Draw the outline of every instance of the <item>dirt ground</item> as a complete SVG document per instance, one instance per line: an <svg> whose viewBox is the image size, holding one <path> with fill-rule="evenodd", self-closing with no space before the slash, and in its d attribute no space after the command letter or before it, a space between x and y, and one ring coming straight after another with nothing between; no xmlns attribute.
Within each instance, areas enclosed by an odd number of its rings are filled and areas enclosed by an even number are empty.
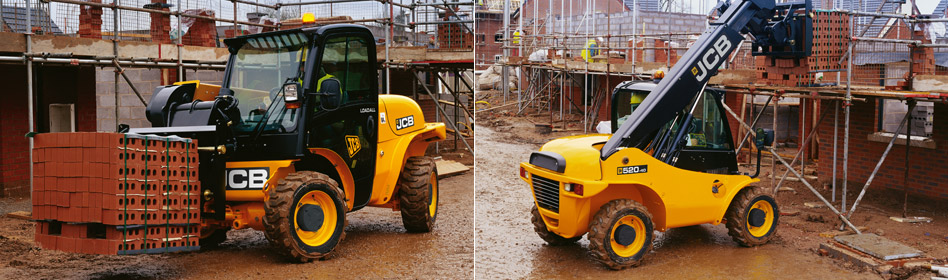
<svg viewBox="0 0 948 280"><path fill-rule="evenodd" d="M781 191L777 197L781 212L800 213L792 216L781 216L776 238L766 245L754 248L742 248L730 238L724 225L701 225L656 232L653 249L640 267L619 271L611 271L587 255L588 241L584 238L574 246L553 247L547 245L535 234L530 221L530 210L534 202L528 186L518 178L519 163L528 159L529 153L539 149L541 144L558 137L582 133L582 131L555 132L551 134L536 134L533 123L542 122L542 116L515 116L507 110L494 110L489 113L478 113L477 162L478 170L476 224L476 276L487 278L610 278L628 277L643 278L687 278L866 279L890 278L929 279L933 274L916 270L898 270L893 274L883 275L834 259L817 255L819 244L830 240L818 234L839 228L839 219L827 208L810 209L802 204L820 200L800 182L788 182L793 191ZM871 188L851 220L858 226L866 226L864 231L875 233L921 250L936 263L948 263L948 201L910 197L909 215L933 217L935 222L922 224L904 224L890 220L888 216L900 216L902 209L902 192ZM761 173L766 177L771 169L766 161ZM770 179L763 179L760 186L770 186ZM850 203L855 200L856 193L851 191ZM824 196L829 197L829 191L820 189ZM862 186L855 181L850 186Z"/></svg>
<svg viewBox="0 0 948 280"><path fill-rule="evenodd" d="M227 241L218 249L195 252L158 255L115 256L76 254L41 249L33 241L34 227L32 222L5 217L6 212L30 209L29 199L0 199L0 279L187 279L236 279L259 278L281 279L423 278L474 278L474 246L473 217L469 214L474 211L473 170L460 175L440 179L440 207L434 232L419 234L406 233L402 226L400 214L389 209L367 208L348 214L347 237L337 246L333 259L303 264L294 263L270 248L262 232L249 229L229 232Z"/></svg>

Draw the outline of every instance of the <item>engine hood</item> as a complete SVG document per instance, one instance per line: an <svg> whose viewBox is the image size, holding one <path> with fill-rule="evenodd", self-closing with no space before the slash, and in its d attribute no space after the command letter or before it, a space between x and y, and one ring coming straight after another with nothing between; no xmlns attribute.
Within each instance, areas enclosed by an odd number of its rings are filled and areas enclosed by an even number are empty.
<svg viewBox="0 0 948 280"><path fill-rule="evenodd" d="M561 156L565 164L565 169L562 171L563 175L574 178L589 180L599 180L602 178L600 161L600 149L610 136L609 134L591 134L587 135L572 136L555 139L547 143L541 147L540 152L546 152Z"/></svg>

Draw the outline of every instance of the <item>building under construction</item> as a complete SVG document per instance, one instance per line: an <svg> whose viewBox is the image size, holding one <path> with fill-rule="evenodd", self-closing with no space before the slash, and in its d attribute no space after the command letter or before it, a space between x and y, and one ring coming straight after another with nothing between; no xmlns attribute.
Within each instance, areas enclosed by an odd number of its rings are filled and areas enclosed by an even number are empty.
<svg viewBox="0 0 948 280"><path fill-rule="evenodd" d="M772 155L773 169L763 181L775 187L789 178L813 186L832 188L830 203L844 213L854 211L859 201L847 201L846 194L865 192L867 188L889 188L935 198L948 198L948 161L948 91L943 86L948 79L948 47L945 29L947 0L921 11L914 1L812 1L812 55L797 60L755 55L748 37L727 60L710 85L726 90L724 104L730 111L730 126L740 156L747 162L757 150L748 138L748 127L774 129L779 153ZM491 106L543 120L537 126L549 126L555 131L595 132L600 121L609 121L613 88L629 80L651 80L655 72L669 70L708 26L715 6L692 1L604 0L528 0L519 5L487 4L476 6L490 16L478 15L477 22L491 29L477 29L477 44L494 53L477 53L478 69L487 69L497 82L483 84L482 89L494 89ZM792 166L792 170L777 172L776 166Z"/></svg>
<svg viewBox="0 0 948 280"><path fill-rule="evenodd" d="M31 139L23 136L31 132L116 131L118 125L126 124L132 127L148 127L144 109L156 87L186 80L199 80L203 83L220 84L228 54L222 39L243 35L305 26L300 18L307 13L315 14L315 25L353 23L368 26L375 35L378 53L381 92L410 96L422 105L427 119L446 123L451 135L441 146L451 145L453 149L470 151L473 140L471 104L473 97L473 2L416 0L392 1L361 0L284 2L280 1L126 0L111 2L96 0L1 0L0 7L0 71L0 80L5 86L0 105L0 156L0 196L28 194L31 181Z"/></svg>

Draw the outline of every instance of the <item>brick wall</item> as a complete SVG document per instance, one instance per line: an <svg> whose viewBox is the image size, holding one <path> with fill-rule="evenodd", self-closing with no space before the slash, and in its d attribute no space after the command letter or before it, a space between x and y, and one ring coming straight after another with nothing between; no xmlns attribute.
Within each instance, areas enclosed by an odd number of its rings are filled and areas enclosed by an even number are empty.
<svg viewBox="0 0 948 280"><path fill-rule="evenodd" d="M77 33L80 37L87 38L94 38L101 39L101 29L102 21L101 17L103 10L101 7L87 6L80 6L79 21L79 26ZM88 2L101 3L101 0L88 0Z"/></svg>
<svg viewBox="0 0 948 280"><path fill-rule="evenodd" d="M13 65L0 66L0 72L13 74L0 76L0 83L4 84L7 93L0 104L0 196L26 196L29 190L29 140L24 136L28 131L49 132L49 104L74 104L76 127L76 131L94 131L96 122L94 71L94 67L62 67L48 66L34 68L34 102L35 106L34 117L35 129L28 129L27 91L25 66Z"/></svg>
<svg viewBox="0 0 948 280"><path fill-rule="evenodd" d="M217 47L217 30L214 21L212 20L197 18L182 18L182 25L190 25L187 31L182 38L182 43L186 45L202 46L213 47ZM203 9L192 9L183 11L184 14L192 15L196 15L208 17L215 17L215 13L213 10Z"/></svg>
<svg viewBox="0 0 948 280"><path fill-rule="evenodd" d="M28 131L27 108L26 67L21 65L5 65L0 67L6 75L0 75L0 84L4 84L3 102L0 102L0 196L23 195L29 191L28 139L23 136Z"/></svg>
<svg viewBox="0 0 948 280"><path fill-rule="evenodd" d="M948 167L948 118L948 105L935 102L933 138L936 143L936 150L912 146L910 153L910 172L908 180L908 188L911 192L933 197L948 198L948 172L943 171ZM850 186L856 186L856 192L865 182L888 143L869 141L867 136L876 132L877 101L871 98L864 102L856 102L851 108L849 164L849 176ZM902 189L905 163L905 145L895 144L870 187L871 188L883 187L897 189ZM829 182L832 177L832 139L833 123L831 118L821 124L819 139L820 143L819 152L822 156L818 168L820 182ZM842 150L843 132L841 111L840 116L838 170L837 177L842 178ZM823 101L821 108L825 110L833 110L832 101Z"/></svg>
<svg viewBox="0 0 948 280"><path fill-rule="evenodd" d="M170 34L171 30L170 15L168 15L157 13L150 13L151 23L150 33L152 42L171 43ZM164 0L155 0L150 4L146 5L147 8L163 11L170 11L170 8L161 7L168 1Z"/></svg>

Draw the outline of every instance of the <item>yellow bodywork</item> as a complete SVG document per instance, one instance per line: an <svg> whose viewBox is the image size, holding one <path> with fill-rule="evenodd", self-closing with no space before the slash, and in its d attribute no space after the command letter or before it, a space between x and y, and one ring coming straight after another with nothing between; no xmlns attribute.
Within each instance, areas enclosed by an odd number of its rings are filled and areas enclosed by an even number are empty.
<svg viewBox="0 0 948 280"><path fill-rule="evenodd" d="M388 204L396 190L398 178L407 159L414 156L423 156L430 143L446 139L446 132L444 123L426 123L420 106L413 100L407 97L398 95L379 95L379 133L376 157L376 170L373 190L368 206L392 206ZM413 119L410 126L400 127L398 122L410 117Z"/></svg>
<svg viewBox="0 0 948 280"><path fill-rule="evenodd" d="M403 166L409 157L424 155L429 143L446 139L445 125L441 123L426 123L420 106L410 98L396 95L381 95L379 99L379 127L375 178L371 197L368 206L397 207L391 200L397 190L397 182ZM241 228L250 227L262 230L263 225L256 221L263 220L263 203L270 188L276 185L289 174L297 171L294 164L298 159L287 160L226 162L226 168L251 168L268 167L270 176L262 189L227 190L225 194L226 201L230 204L225 223ZM332 150L323 148L309 148L308 151L312 154L326 159L333 164L340 179L339 186L345 192L347 211L351 211L354 207L355 185L352 174L342 157ZM395 121L408 117L412 119L411 125L402 126L396 125Z"/></svg>
<svg viewBox="0 0 948 280"><path fill-rule="evenodd" d="M192 83L196 85L196 88L194 94L193 101L213 101L219 94L221 86L217 85L202 83L198 80L192 80L188 81L184 81L172 83L175 85L192 84Z"/></svg>
<svg viewBox="0 0 948 280"><path fill-rule="evenodd" d="M538 167L526 162L520 164L527 174L524 180L533 188L533 177L538 176L559 182L559 213L538 206L541 215L550 231L567 238L581 236L588 231L589 222L603 204L615 199L631 199L642 203L652 215L656 230L663 231L673 228L707 223L720 224L731 201L741 189L760 180L741 175L728 175L704 173L680 169L662 162L636 148L627 148L618 151L605 160L600 160L600 149L611 135L600 134L567 137L554 140L544 145L540 150L557 153L565 157L565 170L561 173ZM619 171L621 167L647 165L647 172L621 175ZM564 183L583 184L583 196L564 190ZM718 193L712 192L716 185Z"/></svg>

